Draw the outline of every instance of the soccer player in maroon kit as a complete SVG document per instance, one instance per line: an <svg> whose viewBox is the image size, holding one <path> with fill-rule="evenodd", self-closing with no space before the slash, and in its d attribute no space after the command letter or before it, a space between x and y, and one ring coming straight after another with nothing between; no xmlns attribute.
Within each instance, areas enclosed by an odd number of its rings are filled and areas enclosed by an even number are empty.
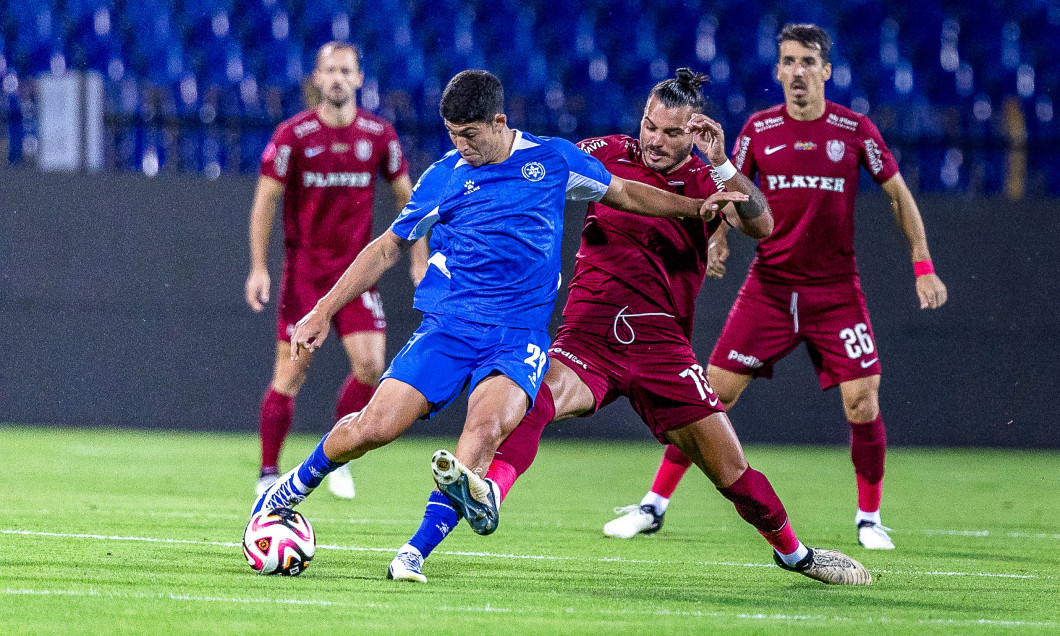
<svg viewBox="0 0 1060 636"><path fill-rule="evenodd" d="M894 549L880 516L886 437L879 406L880 363L853 252L853 214L859 169L865 167L890 199L896 221L908 239L921 309L936 309L946 302L947 290L934 271L919 210L878 130L867 117L824 99L824 85L831 75L829 35L815 24L788 24L780 31L777 77L784 89L785 103L752 115L734 144L733 162L748 178L757 176L777 223L772 235L758 243L757 254L710 359L706 376L727 408L731 408L753 377L772 377L774 364L805 342L823 389L839 386L851 433L851 455L856 474L858 505L855 520L860 544L869 549ZM671 495L692 461L671 445L666 450L652 488L639 505L616 510L627 513L605 525L605 535L624 538L658 530ZM721 273L728 251L723 232L717 233L714 257Z"/></svg>
<svg viewBox="0 0 1060 636"><path fill-rule="evenodd" d="M261 472L257 488L259 495L278 478L278 455L292 422L295 397L304 382L312 354L290 359L290 337L294 326L333 285L371 238L375 176L381 173L393 188L398 212L410 200L411 188L407 164L393 127L381 118L357 108L356 91L364 82L357 54L351 45L333 42L319 49L312 79L323 95L320 107L302 112L279 125L264 153L250 217L250 244L251 266L245 288L246 302L257 313L270 298L270 279L267 269L267 249L277 202L283 197L285 258L278 313L277 348L272 380L262 400L260 432L262 448ZM352 370L338 393L336 419L361 409L369 400L384 368L386 320L378 293L373 289L335 314L333 324L347 352ZM346 470L328 479L332 492L347 499L354 496L353 481ZM412 278L422 277L426 256L414 251Z"/></svg>
<svg viewBox="0 0 1060 636"><path fill-rule="evenodd" d="M552 421L591 414L624 395L661 443L674 444L694 460L745 520L754 525L774 548L778 565L827 583L868 584L872 577L862 565L837 551L806 548L796 537L784 508L765 476L749 467L722 404L697 361L690 343L695 299L706 275L708 242L722 220L642 218L592 202L588 210L562 325L549 352L552 363L532 409L499 448L486 476L499 484L501 499L535 458L542 429ZM639 140L620 135L584 140L578 146L601 161L612 174L692 197L707 197L723 189L747 195L748 200L723 208L726 220L757 239L769 235L773 223L763 194L726 159L722 128L701 113L705 102L700 87L707 77L680 68L676 78L660 82L650 93L642 120ZM393 559L387 576L400 580L424 582L422 562L457 524L459 513L432 497L419 530ZM709 166L692 153L694 143L712 162Z"/></svg>

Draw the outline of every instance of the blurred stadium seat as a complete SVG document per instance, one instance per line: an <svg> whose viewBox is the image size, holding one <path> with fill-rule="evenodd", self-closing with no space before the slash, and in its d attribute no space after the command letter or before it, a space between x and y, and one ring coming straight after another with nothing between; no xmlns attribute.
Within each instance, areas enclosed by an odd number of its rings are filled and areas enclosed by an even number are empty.
<svg viewBox="0 0 1060 636"><path fill-rule="evenodd" d="M781 101L779 86L772 79L777 29L788 21L814 21L829 29L836 41L829 98L870 114L901 159L904 174L921 190L993 194L1006 190L1007 164L1015 151L1026 156L1025 192L1060 196L1060 160L1054 103L1060 83L1054 44L1060 40L1060 4L1038 0L1005 2L925 0L914 4L799 0L724 0L699 6L670 0L580 0L405 3L393 0L368 3L345 0L11 0L0 2L0 141L9 164L34 165L36 149L35 77L47 72L96 71L106 78L107 166L111 170L188 171L211 175L255 172L258 156L276 123L302 109L302 85L318 46L331 39L353 41L363 50L366 86L361 103L394 121L409 150L414 171L420 171L448 145L435 110L441 88L453 73L468 67L488 67L504 81L513 125L574 139L618 131L633 132L646 88L683 65L711 73L712 112L732 137L752 111ZM1012 117L1011 102L1023 116Z"/></svg>

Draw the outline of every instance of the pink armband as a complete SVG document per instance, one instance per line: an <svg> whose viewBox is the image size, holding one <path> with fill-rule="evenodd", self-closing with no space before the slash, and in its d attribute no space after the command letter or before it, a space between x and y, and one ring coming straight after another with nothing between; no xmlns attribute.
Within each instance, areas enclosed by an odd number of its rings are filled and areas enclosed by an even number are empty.
<svg viewBox="0 0 1060 636"><path fill-rule="evenodd" d="M927 260L919 261L913 263L914 273L916 277L928 274L934 274L935 272L932 261L929 259Z"/></svg>

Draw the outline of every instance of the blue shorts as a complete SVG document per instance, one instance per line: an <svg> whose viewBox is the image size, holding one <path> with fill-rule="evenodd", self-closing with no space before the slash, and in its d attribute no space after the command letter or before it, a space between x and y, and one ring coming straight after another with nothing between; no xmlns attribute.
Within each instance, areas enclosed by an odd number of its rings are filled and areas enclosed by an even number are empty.
<svg viewBox="0 0 1060 636"><path fill-rule="evenodd" d="M382 378L393 378L409 384L422 393L432 407L425 419L431 418L454 400L469 386L472 390L481 381L494 372L505 375L523 389L532 405L549 366L547 351L551 341L547 331L482 324L447 315L425 314L422 323L394 359Z"/></svg>

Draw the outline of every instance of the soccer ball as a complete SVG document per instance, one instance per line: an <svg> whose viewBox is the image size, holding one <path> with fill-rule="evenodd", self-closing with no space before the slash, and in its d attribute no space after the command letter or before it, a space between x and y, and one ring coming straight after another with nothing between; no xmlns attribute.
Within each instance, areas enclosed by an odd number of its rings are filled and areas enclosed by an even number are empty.
<svg viewBox="0 0 1060 636"><path fill-rule="evenodd" d="M252 569L263 575L281 574L287 576L297 576L305 569L313 558L315 551L315 533L308 521L303 515L289 508L279 508L272 510L264 510L256 514L250 519L243 536L243 553Z"/></svg>

